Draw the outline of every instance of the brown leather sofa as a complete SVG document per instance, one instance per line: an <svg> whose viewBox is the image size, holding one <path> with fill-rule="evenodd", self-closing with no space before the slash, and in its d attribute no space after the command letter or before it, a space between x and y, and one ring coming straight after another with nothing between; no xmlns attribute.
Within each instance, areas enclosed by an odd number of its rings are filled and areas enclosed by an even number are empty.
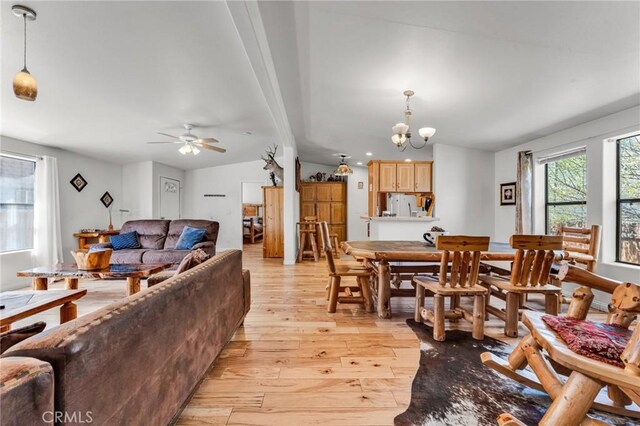
<svg viewBox="0 0 640 426"><path fill-rule="evenodd" d="M164 425L174 422L199 383L224 347L242 323L250 305L250 272L242 270L242 252L230 249L193 268L155 286L72 321L53 328L19 343L3 354L0 360L3 372L0 384L1 425L47 424L48 416L43 412L52 411L60 416L57 424L71 425L86 422L91 416L91 423L97 425ZM34 370L37 374L24 374ZM4 371L7 364L13 367Z"/></svg>
<svg viewBox="0 0 640 426"><path fill-rule="evenodd" d="M190 250L178 250L174 248L185 226L207 229L203 241L195 245L193 249L202 249L211 256L215 255L217 238L219 229L219 223L215 221L187 219L173 220L135 220L124 222L119 233L137 232L141 246L139 249L131 249L113 250L110 263L115 264L160 263L180 263ZM109 243L97 245L103 247L112 247Z"/></svg>

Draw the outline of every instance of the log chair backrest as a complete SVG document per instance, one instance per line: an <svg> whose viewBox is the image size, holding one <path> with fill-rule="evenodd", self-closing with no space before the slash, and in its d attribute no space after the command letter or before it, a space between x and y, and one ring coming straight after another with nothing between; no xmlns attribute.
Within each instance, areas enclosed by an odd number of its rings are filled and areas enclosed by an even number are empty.
<svg viewBox="0 0 640 426"><path fill-rule="evenodd" d="M593 225L589 228L577 228L561 225L558 230L558 235L563 236L563 249L567 258L571 261L582 265L591 272L595 272L595 265L599 255L600 237L600 225Z"/></svg>
<svg viewBox="0 0 640 426"><path fill-rule="evenodd" d="M510 280L511 284L518 286L533 286L531 287L546 285L549 280L551 267L555 258L555 251L562 250L563 236L531 235L512 235L509 241L512 248L516 249L515 257L512 268Z"/></svg>
<svg viewBox="0 0 640 426"><path fill-rule="evenodd" d="M466 236L438 236L436 240L436 249L442 250L439 279L439 284L444 287L448 285L451 287L472 287L477 284L479 271L481 252L488 250L490 237ZM452 262L450 277L447 281L447 274L449 262Z"/></svg>
<svg viewBox="0 0 640 426"><path fill-rule="evenodd" d="M333 255L333 247L332 247L328 224L325 220L324 222L319 222L320 233L321 237L321 242L325 255L327 262L328 268L330 273L335 273L336 271L335 261Z"/></svg>

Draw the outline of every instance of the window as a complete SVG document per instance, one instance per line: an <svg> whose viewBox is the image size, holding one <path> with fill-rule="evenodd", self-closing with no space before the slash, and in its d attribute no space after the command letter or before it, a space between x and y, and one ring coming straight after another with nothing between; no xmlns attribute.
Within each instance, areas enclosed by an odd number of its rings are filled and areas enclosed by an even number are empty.
<svg viewBox="0 0 640 426"><path fill-rule="evenodd" d="M546 230L547 234L557 234L560 225L575 227L586 227L587 200L586 153L582 150L579 154L568 156L563 156L556 160L547 162L545 166L546 188L545 212Z"/></svg>
<svg viewBox="0 0 640 426"><path fill-rule="evenodd" d="M4 252L29 249L33 248L34 201L34 183L35 161L0 155L0 252Z"/></svg>
<svg viewBox="0 0 640 426"><path fill-rule="evenodd" d="M640 265L640 134L617 140L617 253L616 260L620 262Z"/></svg>

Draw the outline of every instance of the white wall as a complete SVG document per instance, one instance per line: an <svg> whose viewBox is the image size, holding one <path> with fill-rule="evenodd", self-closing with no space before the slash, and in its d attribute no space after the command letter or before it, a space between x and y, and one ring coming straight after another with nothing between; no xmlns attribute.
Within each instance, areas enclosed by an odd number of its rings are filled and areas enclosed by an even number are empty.
<svg viewBox="0 0 640 426"><path fill-rule="evenodd" d="M434 183L435 204L433 216L439 218L439 221L428 225L436 225L453 234L480 235L492 235L494 220L494 195L493 175L494 165L494 154L490 152L441 144L434 144L434 167L433 171Z"/></svg>
<svg viewBox="0 0 640 426"><path fill-rule="evenodd" d="M70 250L77 248L77 239L72 235L82 228L107 228L109 221L108 211L100 201L100 197L108 190L114 200L112 206L113 224L116 228L120 226L120 216L118 210L123 206L122 191L122 166L115 164L87 157L64 150L35 144L11 138L0 136L0 151L10 151L14 153L37 156L45 155L54 157L58 160L61 225L61 235L65 261L72 262ZM5 290L28 284L29 280L15 278L15 274L18 270L32 267L30 252L17 252L6 254L0 254L1 277L0 286ZM88 185L79 193L69 182L78 172L87 180Z"/></svg>
<svg viewBox="0 0 640 426"><path fill-rule="evenodd" d="M123 191L122 189L123 198L122 209L130 211L122 214L123 221L138 219L149 219L153 218L153 183L152 179L153 171L153 161L146 161L137 163L127 164L123 166Z"/></svg>
<svg viewBox="0 0 640 426"><path fill-rule="evenodd" d="M366 167L352 166L353 174L347 177L347 238L350 240L367 240L366 222L359 217L368 215L368 173ZM336 167L307 162L301 162L301 178L304 180L319 171L327 173L327 177L335 171ZM358 189L358 182L363 182L363 189Z"/></svg>
<svg viewBox="0 0 640 426"><path fill-rule="evenodd" d="M532 150L535 158L575 147L584 146L587 151L587 224L602 224L602 238L601 255L597 267L598 273L616 280L625 281L640 282L640 268L615 263L615 189L615 144L604 140L634 131L640 130L640 107L634 107L542 138L536 139L522 145L495 153L494 207L495 211L494 240L506 241L515 230L515 207L499 206L498 191L499 183L516 181L517 153L524 150ZM534 220L536 233L544 233L544 168L537 165L534 169ZM599 303L606 303L608 296L598 295L596 299Z"/></svg>
<svg viewBox="0 0 640 426"><path fill-rule="evenodd" d="M242 181L263 181L265 186L271 185L268 173L263 170L264 161L254 161L186 171L184 189L184 216L193 219L201 219L216 220L221 224L217 243L217 250L232 249L242 249ZM223 194L225 197L204 197L204 194Z"/></svg>
<svg viewBox="0 0 640 426"><path fill-rule="evenodd" d="M263 204L263 197L262 186L265 184L262 182L244 182L242 186L242 200L243 204Z"/></svg>

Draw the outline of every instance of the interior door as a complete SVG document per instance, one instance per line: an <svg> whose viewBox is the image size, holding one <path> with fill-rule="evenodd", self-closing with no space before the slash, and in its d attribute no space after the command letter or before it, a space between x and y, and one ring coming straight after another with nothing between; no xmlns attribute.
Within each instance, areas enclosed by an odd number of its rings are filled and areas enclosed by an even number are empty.
<svg viewBox="0 0 640 426"><path fill-rule="evenodd" d="M160 219L180 219L180 181L173 179L160 176Z"/></svg>

